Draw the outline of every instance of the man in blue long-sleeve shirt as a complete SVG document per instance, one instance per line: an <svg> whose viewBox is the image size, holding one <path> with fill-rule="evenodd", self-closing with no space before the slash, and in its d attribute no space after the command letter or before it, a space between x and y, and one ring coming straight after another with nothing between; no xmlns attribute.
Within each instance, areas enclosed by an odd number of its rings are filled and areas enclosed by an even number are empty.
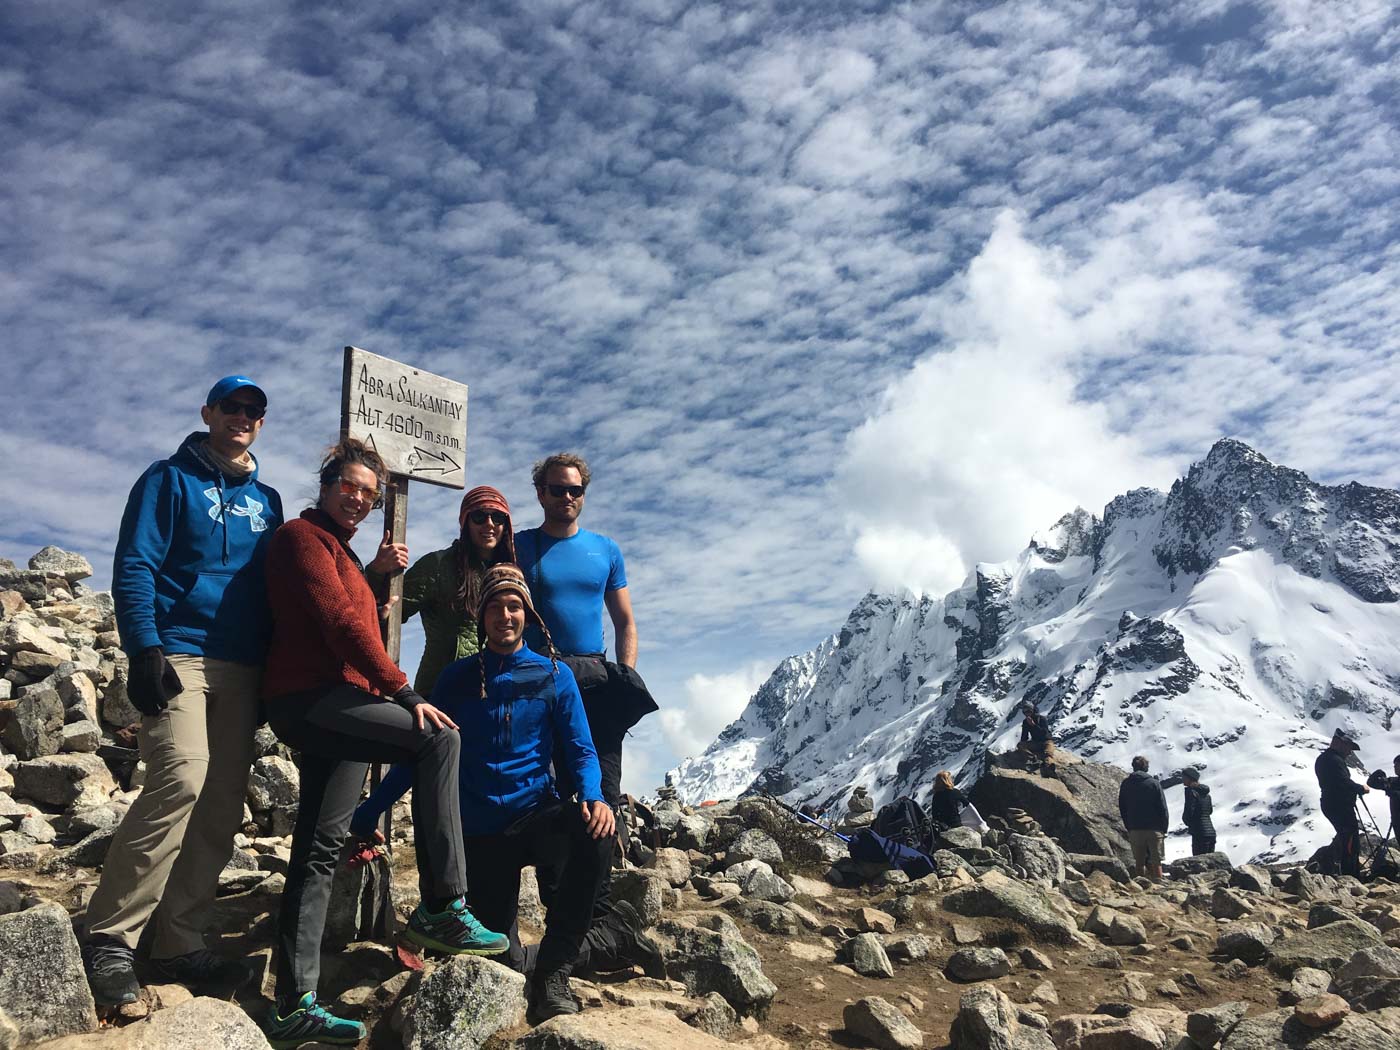
<svg viewBox="0 0 1400 1050"><path fill-rule="evenodd" d="M576 683L569 668L531 650L522 641L527 621L542 627L523 576L515 565L496 565L485 576L477 622L486 639L484 651L448 666L434 686L434 703L458 723L461 738L460 805L466 848L469 907L491 929L509 931L511 946L506 959L514 968L525 969L525 954L519 940L517 918L520 871L529 864L561 870L558 892L548 904L546 926L529 988L529 1020L533 1023L578 1010L567 981L588 933L598 889L610 861L616 820L603 798L600 768ZM408 789L410 780L397 766L371 798L357 810L351 830L370 834L377 817ZM579 791L576 803L559 799L549 768L557 735Z"/></svg>

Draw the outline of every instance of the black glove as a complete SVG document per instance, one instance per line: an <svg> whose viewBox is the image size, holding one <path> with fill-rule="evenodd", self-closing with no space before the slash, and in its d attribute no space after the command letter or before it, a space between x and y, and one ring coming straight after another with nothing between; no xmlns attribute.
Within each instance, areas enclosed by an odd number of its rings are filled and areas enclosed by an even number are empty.
<svg viewBox="0 0 1400 1050"><path fill-rule="evenodd" d="M391 698L394 702L411 712L418 706L426 702L425 698L414 690L411 685L405 684Z"/></svg>
<svg viewBox="0 0 1400 1050"><path fill-rule="evenodd" d="M144 715L157 716L166 710L170 701L184 689L176 670L167 660L161 646L148 648L131 658L128 674L128 697L133 705Z"/></svg>

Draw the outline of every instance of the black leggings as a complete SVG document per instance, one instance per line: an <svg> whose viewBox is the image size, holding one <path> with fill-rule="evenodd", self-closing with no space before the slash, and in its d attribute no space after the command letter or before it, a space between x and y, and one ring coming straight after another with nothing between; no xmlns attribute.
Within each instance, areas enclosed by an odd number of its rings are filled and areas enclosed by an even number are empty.
<svg viewBox="0 0 1400 1050"><path fill-rule="evenodd" d="M460 740L455 730L416 727L416 716L396 703L344 684L330 688L272 698L268 703L271 725L279 739L300 752L300 795L287 878L280 908L276 972L278 998L286 1002L318 987L321 943L333 878L370 762L409 763L414 771L412 802L420 885L432 898L451 899L466 893L466 879L458 791Z"/></svg>

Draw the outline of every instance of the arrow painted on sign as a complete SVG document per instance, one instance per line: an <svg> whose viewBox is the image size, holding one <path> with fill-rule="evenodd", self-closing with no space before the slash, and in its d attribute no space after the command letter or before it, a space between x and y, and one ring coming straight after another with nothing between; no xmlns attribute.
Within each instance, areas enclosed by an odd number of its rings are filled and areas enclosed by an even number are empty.
<svg viewBox="0 0 1400 1050"><path fill-rule="evenodd" d="M421 460L412 467L412 473L417 474L431 472L447 473L461 470L461 466L447 454L427 450L415 445L414 450ZM425 465L422 461L423 459L432 460L431 464Z"/></svg>

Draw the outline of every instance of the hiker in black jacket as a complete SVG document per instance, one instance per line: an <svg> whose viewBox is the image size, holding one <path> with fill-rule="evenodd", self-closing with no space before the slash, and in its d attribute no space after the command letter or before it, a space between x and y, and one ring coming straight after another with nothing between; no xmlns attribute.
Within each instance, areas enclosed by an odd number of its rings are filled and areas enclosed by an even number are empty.
<svg viewBox="0 0 1400 1050"><path fill-rule="evenodd" d="M1048 721L1044 715L1039 713L1032 702L1027 701L1020 704L1023 715L1022 729L1018 749L1030 756L1030 765L1032 769L1038 758L1041 775L1055 776L1055 747L1052 739Z"/></svg>
<svg viewBox="0 0 1400 1050"><path fill-rule="evenodd" d="M1193 856L1214 852L1216 844L1216 834L1211 817L1213 807L1208 786L1200 783L1198 771L1191 766L1181 772L1185 797L1183 821L1191 835Z"/></svg>
<svg viewBox="0 0 1400 1050"><path fill-rule="evenodd" d="M1315 763L1315 772L1320 788L1320 808L1335 830L1332 846L1333 861L1339 873L1345 875L1359 875L1359 825L1356 809L1357 800L1369 791L1367 787L1352 780L1346 766L1346 755L1360 750L1359 745L1338 729L1327 748L1319 755Z"/></svg>
<svg viewBox="0 0 1400 1050"><path fill-rule="evenodd" d="M1147 772L1149 765L1147 757L1139 755L1132 759L1133 772L1120 784L1119 799L1120 815L1127 831L1134 858L1135 873L1158 882L1162 880L1163 843L1169 820L1164 792L1158 779Z"/></svg>
<svg viewBox="0 0 1400 1050"><path fill-rule="evenodd" d="M944 769L936 775L928 812L934 831L942 831L954 827L961 826L961 811L968 803L966 796L955 786L950 772Z"/></svg>

